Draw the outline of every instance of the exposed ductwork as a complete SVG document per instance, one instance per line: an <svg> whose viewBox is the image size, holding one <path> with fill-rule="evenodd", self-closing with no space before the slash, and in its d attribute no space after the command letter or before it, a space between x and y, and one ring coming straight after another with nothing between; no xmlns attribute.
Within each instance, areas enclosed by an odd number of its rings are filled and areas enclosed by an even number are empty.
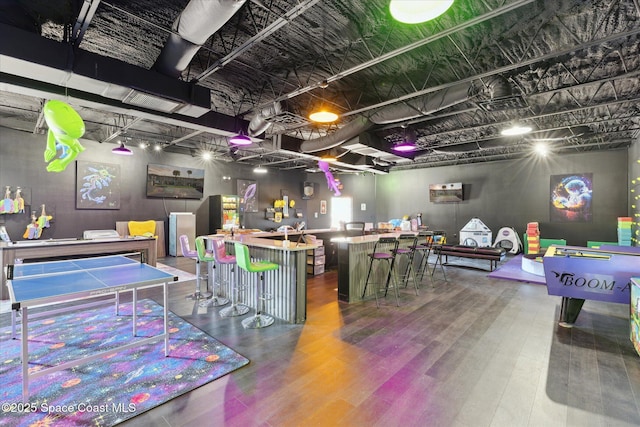
<svg viewBox="0 0 640 427"><path fill-rule="evenodd" d="M381 109L372 114L368 119L375 124L381 125L402 122L433 113L465 101L474 93L473 83L464 83L458 85L399 104L395 104Z"/></svg>
<svg viewBox="0 0 640 427"><path fill-rule="evenodd" d="M272 124L272 123L267 120L278 115L282 112L282 107L280 102L274 102L273 104L259 111L251 120L248 127L248 132L249 136L254 137L258 136L265 132Z"/></svg>
<svg viewBox="0 0 640 427"><path fill-rule="evenodd" d="M383 125L403 122L430 114L466 101L470 98L484 92L488 94L490 98L501 98L510 97L512 93L511 86L503 76L492 76L478 88L473 82L467 82L452 86L437 92L428 94L402 103L390 105L375 112L367 118L361 117L352 121L347 125L330 135L313 140L302 142L300 149L303 153L316 152L336 147L351 139L375 125Z"/></svg>
<svg viewBox="0 0 640 427"><path fill-rule="evenodd" d="M244 4L247 0L191 0L173 24L171 33L155 63L153 69L163 74L178 78L187 67L197 52L210 36L220 29Z"/></svg>
<svg viewBox="0 0 640 427"><path fill-rule="evenodd" d="M303 142L300 147L300 151L304 153L316 152L329 149L340 145L372 127L373 123L365 117L359 116L340 129L327 136Z"/></svg>

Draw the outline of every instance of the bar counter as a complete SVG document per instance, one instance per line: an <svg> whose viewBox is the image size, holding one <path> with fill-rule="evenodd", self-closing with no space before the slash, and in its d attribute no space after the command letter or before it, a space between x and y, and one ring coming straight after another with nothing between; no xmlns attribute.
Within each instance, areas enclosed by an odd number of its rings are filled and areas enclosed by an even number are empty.
<svg viewBox="0 0 640 427"><path fill-rule="evenodd" d="M306 250L315 249L317 245L303 243L299 244L294 241L277 240L258 237L248 234L240 234L233 237L226 235L207 235L207 249L211 249L211 238L224 238L227 254L235 254L234 242L238 242L248 246L252 260L263 260L275 263L281 266L276 270L264 272L266 293L272 297L265 301L265 313L290 323L303 323L306 319ZM240 292L240 301L255 310L255 295L259 280L259 273L248 273L238 267L236 271L241 284L245 286ZM224 277L231 277L230 272L232 265L216 266L217 274L224 272ZM222 294L230 299L230 289L223 285ZM211 262L207 267L209 277L213 277L213 266Z"/></svg>
<svg viewBox="0 0 640 427"><path fill-rule="evenodd" d="M397 237L402 234L413 234L417 236L418 232L408 231L395 231L387 233L352 237L340 237L332 238L331 242L337 245L338 251L338 300L350 303L362 301L375 296L375 287L369 286L363 299L363 291L369 267L370 260L368 254L373 252L376 241L381 237ZM375 263L378 264L371 274L370 283L378 283L386 279L387 275L387 270L383 263Z"/></svg>

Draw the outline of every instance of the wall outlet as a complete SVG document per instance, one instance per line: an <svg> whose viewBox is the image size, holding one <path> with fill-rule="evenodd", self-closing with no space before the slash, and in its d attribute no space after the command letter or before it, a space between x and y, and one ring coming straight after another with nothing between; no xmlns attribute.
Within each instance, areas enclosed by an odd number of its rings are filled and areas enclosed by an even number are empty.
<svg viewBox="0 0 640 427"><path fill-rule="evenodd" d="M314 212L314 218L318 218L318 212Z"/></svg>
<svg viewBox="0 0 640 427"><path fill-rule="evenodd" d="M366 203L361 203L361 211L366 211Z"/></svg>

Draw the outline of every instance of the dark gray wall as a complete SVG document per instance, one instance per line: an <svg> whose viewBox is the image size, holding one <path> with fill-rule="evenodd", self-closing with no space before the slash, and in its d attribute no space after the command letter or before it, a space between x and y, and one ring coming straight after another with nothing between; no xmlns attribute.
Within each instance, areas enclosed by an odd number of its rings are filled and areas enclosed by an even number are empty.
<svg viewBox="0 0 640 427"><path fill-rule="evenodd" d="M95 161L120 165L122 177L120 210L76 210L76 163L69 165L65 171L58 173L48 173L43 157L46 136L17 131L0 127L0 185L4 196L4 187L10 185L14 191L17 185L25 189L25 199L40 213L39 205L46 204L47 213L54 217L50 228L43 232L42 239L55 238L81 237L84 229L114 229L116 221L153 219L166 221L170 212L196 212L197 234L209 233L209 209L208 196L215 194L236 194L236 179L255 179L259 185L259 204L260 212L247 215L245 227L267 229L281 225L264 219L264 209L280 196L281 190L288 190L306 217L306 204L301 199L305 171L288 171L280 172L272 170L266 175L254 174L251 167L232 162L213 161L206 163L198 158L179 154L139 150L133 146L134 156L118 156L111 153L114 144L101 144L94 141L81 140L87 150L79 155L78 160ZM147 166L150 163L205 169L205 197L201 200L147 198L145 189ZM12 239L20 240L29 221L29 212L22 214L0 215L0 225L5 225ZM298 219L290 218L281 224L292 224ZM230 176L231 180L223 180L222 176Z"/></svg>
<svg viewBox="0 0 640 427"><path fill-rule="evenodd" d="M557 156L543 161L535 158L447 167L398 171L386 175L358 174L335 175L343 182L342 194L353 198L353 219L373 223L409 215L413 217L419 212L423 214L423 222L433 229L445 229L456 244L458 231L473 217L479 217L495 234L502 226L513 226L521 235L529 221L539 221L542 238L566 238L570 244L583 245L587 240L616 241L616 217L638 213L634 193L628 193L631 179L640 178L640 143L627 150ZM330 216L320 214L320 200L327 200L329 211L333 193L329 190L324 174L299 171L270 171L265 175L255 175L250 167L234 162L217 161L206 163L194 157L176 154L141 151L134 147L135 156L125 157L111 155L114 145L82 140L87 149L79 158L85 160L119 164L122 172L121 206L120 210L75 210L76 177L75 165L70 165L63 173L47 173L43 159L45 136L16 131L0 127L0 192L7 185L25 187L30 203L37 208L43 202L54 217L51 228L44 232L43 238L81 237L83 229L113 229L116 221L151 219L166 221L170 211L197 213L197 234L209 233L209 205L207 196L215 194L235 194L236 179L255 179L258 183L259 212L247 214L244 224L247 228L270 229L302 220L312 229L329 228ZM592 172L594 181L593 220L588 223L549 223L549 175ZM145 194L146 165L153 163L205 169L205 198L201 200L148 199ZM303 215L303 219L289 218L278 224L264 219L264 210L280 197L282 189L288 191ZM463 182L466 201L453 204L435 204L428 201L428 184ZM29 222L28 214L0 215L0 224L5 225L13 239L19 240ZM302 199L304 181L314 182L314 196L309 200ZM366 204L366 211L359 210L362 203ZM222 180L222 176L230 176L231 180Z"/></svg>
<svg viewBox="0 0 640 427"><path fill-rule="evenodd" d="M533 156L524 159L425 169L398 171L378 178L377 218L398 218L405 214L413 216L420 211L423 215L423 222L433 229L445 229L451 242L458 243L458 231L473 217L479 217L495 234L503 226L514 227L521 237L528 222L538 222L542 238L565 238L570 245L585 245L587 240L606 241L617 241L617 217L628 215L627 190L628 150L615 151L556 156L542 159ZM581 223L561 223L549 221L550 175L593 172L593 221ZM429 184L445 183L462 181L465 201L459 203L439 204L429 202L428 189Z"/></svg>

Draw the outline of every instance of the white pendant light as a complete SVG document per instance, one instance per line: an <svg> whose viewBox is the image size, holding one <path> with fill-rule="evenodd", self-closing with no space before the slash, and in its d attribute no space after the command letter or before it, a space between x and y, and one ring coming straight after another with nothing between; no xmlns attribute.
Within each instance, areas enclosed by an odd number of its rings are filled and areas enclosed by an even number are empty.
<svg viewBox="0 0 640 427"><path fill-rule="evenodd" d="M389 7L390 12L394 19L404 23L415 24L425 22L436 18L446 12L455 0L391 0Z"/></svg>

